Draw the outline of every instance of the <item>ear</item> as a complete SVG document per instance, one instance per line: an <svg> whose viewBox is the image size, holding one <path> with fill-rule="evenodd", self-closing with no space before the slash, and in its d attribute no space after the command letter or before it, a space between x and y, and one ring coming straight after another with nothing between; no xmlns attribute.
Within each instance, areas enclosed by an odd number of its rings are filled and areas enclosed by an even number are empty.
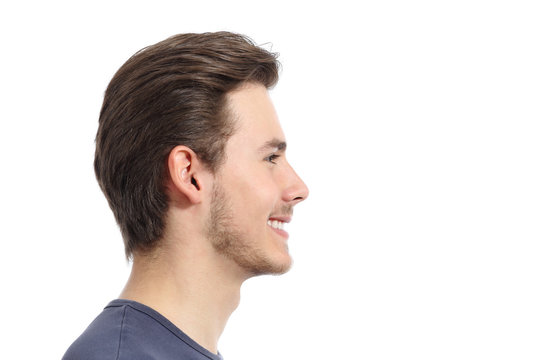
<svg viewBox="0 0 540 360"><path fill-rule="evenodd" d="M203 165L194 152L190 148L180 145L172 149L168 157L168 169L171 182L175 190L181 193L193 204L200 203L202 194L201 191L201 185L200 176L203 169Z"/></svg>

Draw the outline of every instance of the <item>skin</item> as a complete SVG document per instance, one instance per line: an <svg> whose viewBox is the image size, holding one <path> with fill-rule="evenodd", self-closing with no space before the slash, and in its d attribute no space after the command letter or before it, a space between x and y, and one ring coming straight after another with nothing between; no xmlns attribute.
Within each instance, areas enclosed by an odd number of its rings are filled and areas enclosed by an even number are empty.
<svg viewBox="0 0 540 360"><path fill-rule="evenodd" d="M229 109L237 129L226 145L224 162L215 173L210 172L192 150L184 146L176 146L169 155L168 164L170 178L168 189L171 202L167 217L167 228L159 247L149 253L134 253L131 275L120 297L137 301L153 308L162 314L198 343L210 351L217 353L217 343L230 315L238 305L240 298L240 287L244 281L255 275L285 273L293 263L287 247L288 234L268 226L268 220L291 221L293 207L308 197L308 189L287 161L285 155L285 138L267 91L263 85L248 83L227 95Z"/></svg>

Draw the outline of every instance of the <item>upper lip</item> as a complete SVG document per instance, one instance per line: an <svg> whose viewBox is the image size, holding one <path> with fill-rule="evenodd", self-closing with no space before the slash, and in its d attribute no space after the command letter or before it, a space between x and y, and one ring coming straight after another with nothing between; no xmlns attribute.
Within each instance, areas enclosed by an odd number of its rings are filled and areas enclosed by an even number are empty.
<svg viewBox="0 0 540 360"><path fill-rule="evenodd" d="M272 216L268 218L270 219L268 220L276 220L281 222L288 223L291 221L292 217L290 216Z"/></svg>

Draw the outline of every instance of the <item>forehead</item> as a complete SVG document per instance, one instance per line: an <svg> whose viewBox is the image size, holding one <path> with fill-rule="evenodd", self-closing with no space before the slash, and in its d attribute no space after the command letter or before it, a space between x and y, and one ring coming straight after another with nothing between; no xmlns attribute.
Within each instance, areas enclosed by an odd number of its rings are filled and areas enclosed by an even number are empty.
<svg viewBox="0 0 540 360"><path fill-rule="evenodd" d="M236 131L229 141L232 145L239 143L240 145L261 146L273 139L286 140L280 125L276 111L269 96L267 89L263 85L248 83L236 90L227 94L227 99L229 110L235 122Z"/></svg>

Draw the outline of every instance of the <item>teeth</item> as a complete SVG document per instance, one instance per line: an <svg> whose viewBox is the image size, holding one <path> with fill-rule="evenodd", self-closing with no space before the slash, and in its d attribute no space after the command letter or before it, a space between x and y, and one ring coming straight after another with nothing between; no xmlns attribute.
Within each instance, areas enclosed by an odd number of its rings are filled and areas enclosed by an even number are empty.
<svg viewBox="0 0 540 360"><path fill-rule="evenodd" d="M274 228L283 230L284 228L284 223L280 221L274 220L273 221L269 220L268 219L267 224L270 226Z"/></svg>

